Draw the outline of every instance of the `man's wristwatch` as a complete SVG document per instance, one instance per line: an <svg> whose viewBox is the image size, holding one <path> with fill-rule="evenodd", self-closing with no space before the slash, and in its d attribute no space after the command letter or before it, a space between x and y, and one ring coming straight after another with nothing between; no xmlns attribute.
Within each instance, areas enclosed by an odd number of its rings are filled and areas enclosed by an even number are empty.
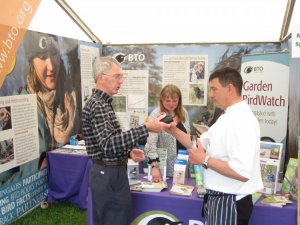
<svg viewBox="0 0 300 225"><path fill-rule="evenodd" d="M205 159L202 165L204 169L208 169L208 160L210 156L208 155L206 155Z"/></svg>

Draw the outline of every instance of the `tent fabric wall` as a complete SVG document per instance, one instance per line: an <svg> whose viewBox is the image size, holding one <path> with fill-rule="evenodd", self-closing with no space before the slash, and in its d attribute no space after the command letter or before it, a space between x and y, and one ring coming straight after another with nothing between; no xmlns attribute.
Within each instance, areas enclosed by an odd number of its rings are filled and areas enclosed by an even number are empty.
<svg viewBox="0 0 300 225"><path fill-rule="evenodd" d="M257 0L253 1L245 0L236 0L222 1L218 0L204 1L187 0L187 1L178 0L172 1L146 1L130 0L125 2L117 0L105 1L81 0L55 0L59 3L62 2L68 5L81 19L96 36L101 40L103 44L143 44L147 43L151 44L156 43L216 43L277 42L282 41L281 36L287 34L281 30L288 30L288 34L291 33L291 29L300 22L300 5L299 1L291 0L279 0L275 1L265 0ZM66 36L88 41L92 41L83 32L73 28L72 23L69 18L63 19L65 23L61 25L62 11L58 5L53 1L42 1L35 19L30 27L31 30L41 31ZM44 16L48 14L50 8L61 14L51 18L51 20Z"/></svg>
<svg viewBox="0 0 300 225"><path fill-rule="evenodd" d="M291 58L290 61L290 77L289 96L288 129L288 133L287 144L288 150L286 154L285 160L287 163L289 158L298 158L299 154L299 150L300 146L298 128L300 125L300 90L299 86L300 82L300 58Z"/></svg>

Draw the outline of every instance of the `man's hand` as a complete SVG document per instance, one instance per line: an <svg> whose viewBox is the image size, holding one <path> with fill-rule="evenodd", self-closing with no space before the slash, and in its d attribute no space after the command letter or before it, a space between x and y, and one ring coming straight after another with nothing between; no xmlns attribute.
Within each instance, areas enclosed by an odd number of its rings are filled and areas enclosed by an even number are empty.
<svg viewBox="0 0 300 225"><path fill-rule="evenodd" d="M200 165L204 162L206 155L206 154L202 146L200 141L197 138L197 143L198 147L193 149L188 149L189 155L189 160L191 164L196 165Z"/></svg>
<svg viewBox="0 0 300 225"><path fill-rule="evenodd" d="M142 161L145 159L144 151L139 149L132 149L130 152L130 157L133 161L137 162Z"/></svg>
<svg viewBox="0 0 300 225"><path fill-rule="evenodd" d="M170 125L170 127L165 130L166 132L172 135L175 134L175 133L178 128L177 127L176 128L177 124L176 122L171 122Z"/></svg>
<svg viewBox="0 0 300 225"><path fill-rule="evenodd" d="M166 116L166 114L162 114L157 117L158 118L147 120L149 121L145 122L145 125L148 130L148 131L152 132L156 132L157 133L165 130L169 128L170 128L171 125L169 124L164 123L159 121Z"/></svg>

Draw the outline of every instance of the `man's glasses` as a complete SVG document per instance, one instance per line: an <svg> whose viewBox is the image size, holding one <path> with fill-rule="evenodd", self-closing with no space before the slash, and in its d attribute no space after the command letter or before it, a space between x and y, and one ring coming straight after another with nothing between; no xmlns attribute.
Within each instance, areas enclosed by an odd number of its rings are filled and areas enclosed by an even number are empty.
<svg viewBox="0 0 300 225"><path fill-rule="evenodd" d="M103 74L101 75L110 76L119 81L122 81L122 83L125 79L124 75L122 74Z"/></svg>

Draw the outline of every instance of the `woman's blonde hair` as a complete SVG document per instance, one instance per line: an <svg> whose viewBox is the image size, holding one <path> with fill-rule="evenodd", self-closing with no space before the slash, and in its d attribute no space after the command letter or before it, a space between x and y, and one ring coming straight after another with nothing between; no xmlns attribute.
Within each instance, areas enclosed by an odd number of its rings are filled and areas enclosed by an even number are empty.
<svg viewBox="0 0 300 225"><path fill-rule="evenodd" d="M182 105L182 95L180 90L176 85L170 84L168 84L164 86L160 93L160 111L163 112L168 113L168 110L165 108L163 104L163 100L169 97L171 98L178 97L178 105L176 109L175 110L175 115L177 116L178 122L182 122L183 124L186 120L186 116Z"/></svg>

